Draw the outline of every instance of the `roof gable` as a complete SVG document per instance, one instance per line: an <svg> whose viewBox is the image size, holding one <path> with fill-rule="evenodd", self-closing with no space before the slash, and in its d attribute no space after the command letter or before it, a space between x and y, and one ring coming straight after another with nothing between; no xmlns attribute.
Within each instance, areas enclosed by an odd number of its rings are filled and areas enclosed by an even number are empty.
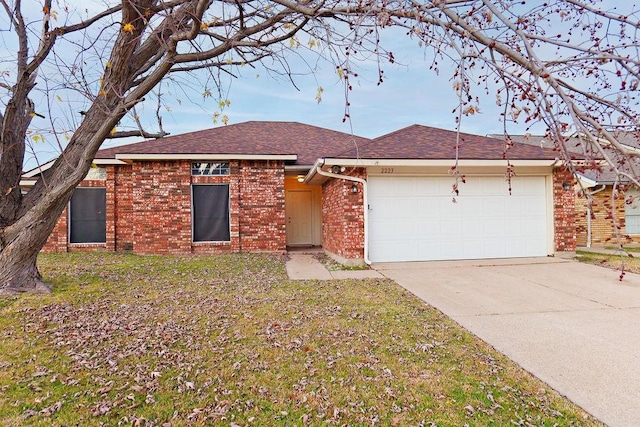
<svg viewBox="0 0 640 427"><path fill-rule="evenodd" d="M420 125L413 125L377 138L366 145L340 153L336 158L394 159L425 159L430 160L451 159L455 157L456 142L458 136L457 132ZM460 133L459 159L480 160L497 160L505 158L505 145L504 140L465 133ZM560 157L556 150L515 142L506 152L506 158L522 160L552 160Z"/></svg>
<svg viewBox="0 0 640 427"><path fill-rule="evenodd" d="M268 122L251 121L242 123L198 131L100 150L96 155L95 159L113 159L117 156L122 157L129 155L258 155L297 155L297 165L312 165L317 158L342 152L358 145L364 145L371 140L341 132L295 122Z"/></svg>

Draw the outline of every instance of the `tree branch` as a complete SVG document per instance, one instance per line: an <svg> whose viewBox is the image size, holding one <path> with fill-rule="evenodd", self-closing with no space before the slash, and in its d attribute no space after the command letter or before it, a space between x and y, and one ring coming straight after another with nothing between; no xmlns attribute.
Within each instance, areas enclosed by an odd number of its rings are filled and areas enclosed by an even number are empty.
<svg viewBox="0 0 640 427"><path fill-rule="evenodd" d="M136 130L134 131L119 131L109 134L105 139L116 139L134 137L142 137L148 139L158 139L171 134L163 131L155 133L152 133L141 130Z"/></svg>

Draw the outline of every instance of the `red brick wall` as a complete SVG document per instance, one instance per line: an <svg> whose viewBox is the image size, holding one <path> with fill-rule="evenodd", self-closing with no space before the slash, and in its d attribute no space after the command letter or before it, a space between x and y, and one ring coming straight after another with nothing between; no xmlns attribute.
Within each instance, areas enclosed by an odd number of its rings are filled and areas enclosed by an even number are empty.
<svg viewBox="0 0 640 427"><path fill-rule="evenodd" d="M239 199L239 219L240 251L286 251L286 218L285 213L284 166L282 162L269 162L243 161L240 168Z"/></svg>
<svg viewBox="0 0 640 427"><path fill-rule="evenodd" d="M111 229L107 223L107 238L109 250L124 251L133 250L134 235L133 195L132 174L132 165L122 165L117 167L113 166L107 166L107 200L108 214L110 213L109 207L112 203L113 209L114 224ZM109 189L114 189L111 194Z"/></svg>
<svg viewBox="0 0 640 427"><path fill-rule="evenodd" d="M42 250L43 253L63 252L67 252L68 244L68 224L67 220L68 216L68 209L65 208L59 219Z"/></svg>
<svg viewBox="0 0 640 427"><path fill-rule="evenodd" d="M362 185L358 183L358 192L353 194L352 189L354 182L341 179L329 179L323 186L322 200L323 234L322 232L323 247L326 251L339 257L347 259L364 259L364 218ZM358 169L350 175L362 178L366 176L364 169Z"/></svg>
<svg viewBox="0 0 640 427"><path fill-rule="evenodd" d="M191 177L189 161L139 161L132 164L134 238L133 251L139 254L166 254L191 253L191 212L190 208L191 200Z"/></svg>
<svg viewBox="0 0 640 427"><path fill-rule="evenodd" d="M576 219L575 194L573 190L574 178L570 171L563 168L555 168L553 175L553 197L554 219L554 236L555 250L560 252L565 251L574 251L576 248ZM564 183L568 183L571 187L566 190L562 187Z"/></svg>
<svg viewBox="0 0 640 427"><path fill-rule="evenodd" d="M74 250L131 250L143 254L238 252L286 250L286 223L284 203L284 162L251 161L231 162L231 176L191 176L189 161L162 162L136 162L132 165L107 166L107 181L84 181L80 186L99 186L107 188L107 244L68 245L67 209L61 216L43 251L48 252ZM345 259L362 259L364 255L364 216L362 202L362 186L358 183L359 193L352 193L352 181L329 179L323 187L322 202L322 241L325 250ZM191 183L228 183L230 187L230 212L231 242L193 243L191 239ZM572 190L564 190L561 185L566 182L573 184L573 178L567 170L557 169L553 176L555 247L557 251L573 251L576 245L576 217L575 198ZM365 177L364 169L358 169L352 176ZM624 218L624 207L619 218Z"/></svg>
<svg viewBox="0 0 640 427"><path fill-rule="evenodd" d="M131 250L139 254L205 253L250 251L286 251L286 227L284 202L284 163L280 161L232 161L230 176L191 176L191 161L143 161L128 165L106 166L107 177L105 181L83 181L80 186L97 186L106 187L107 208L106 216L107 244L80 245L68 243L67 209L62 214L43 251L48 252L63 252L69 250L90 250L95 249L117 251ZM191 219L191 184L215 184L224 183L230 185L230 242L192 242Z"/></svg>

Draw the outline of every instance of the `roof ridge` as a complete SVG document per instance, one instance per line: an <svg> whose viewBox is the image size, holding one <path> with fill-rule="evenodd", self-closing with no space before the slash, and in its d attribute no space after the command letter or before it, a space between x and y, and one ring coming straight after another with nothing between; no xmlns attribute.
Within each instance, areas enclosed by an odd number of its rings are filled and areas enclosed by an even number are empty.
<svg viewBox="0 0 640 427"><path fill-rule="evenodd" d="M382 135L372 139L373 141L381 139L387 137L414 127L422 126L423 127L429 127L427 126L422 125L415 123L410 125Z"/></svg>
<svg viewBox="0 0 640 427"><path fill-rule="evenodd" d="M355 149L358 154L361 149L366 147L374 142L374 139L372 139L366 138L366 143L360 145L355 141L354 140L355 146L355 147L347 149L338 153L334 154L333 155L333 156L338 157ZM327 156L322 156L325 157L329 157Z"/></svg>

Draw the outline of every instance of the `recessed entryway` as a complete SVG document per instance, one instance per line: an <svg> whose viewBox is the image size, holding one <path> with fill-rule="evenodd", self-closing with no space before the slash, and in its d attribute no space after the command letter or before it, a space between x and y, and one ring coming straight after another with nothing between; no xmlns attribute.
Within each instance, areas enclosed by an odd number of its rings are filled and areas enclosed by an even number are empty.
<svg viewBox="0 0 640 427"><path fill-rule="evenodd" d="M297 181L294 177L287 177L285 181L285 205L287 246L319 246L321 242L322 223L321 202L321 187L318 186L306 185Z"/></svg>
<svg viewBox="0 0 640 427"><path fill-rule="evenodd" d="M313 231L312 224L312 191L289 190L285 199L287 226L287 245L312 245L312 235Z"/></svg>

